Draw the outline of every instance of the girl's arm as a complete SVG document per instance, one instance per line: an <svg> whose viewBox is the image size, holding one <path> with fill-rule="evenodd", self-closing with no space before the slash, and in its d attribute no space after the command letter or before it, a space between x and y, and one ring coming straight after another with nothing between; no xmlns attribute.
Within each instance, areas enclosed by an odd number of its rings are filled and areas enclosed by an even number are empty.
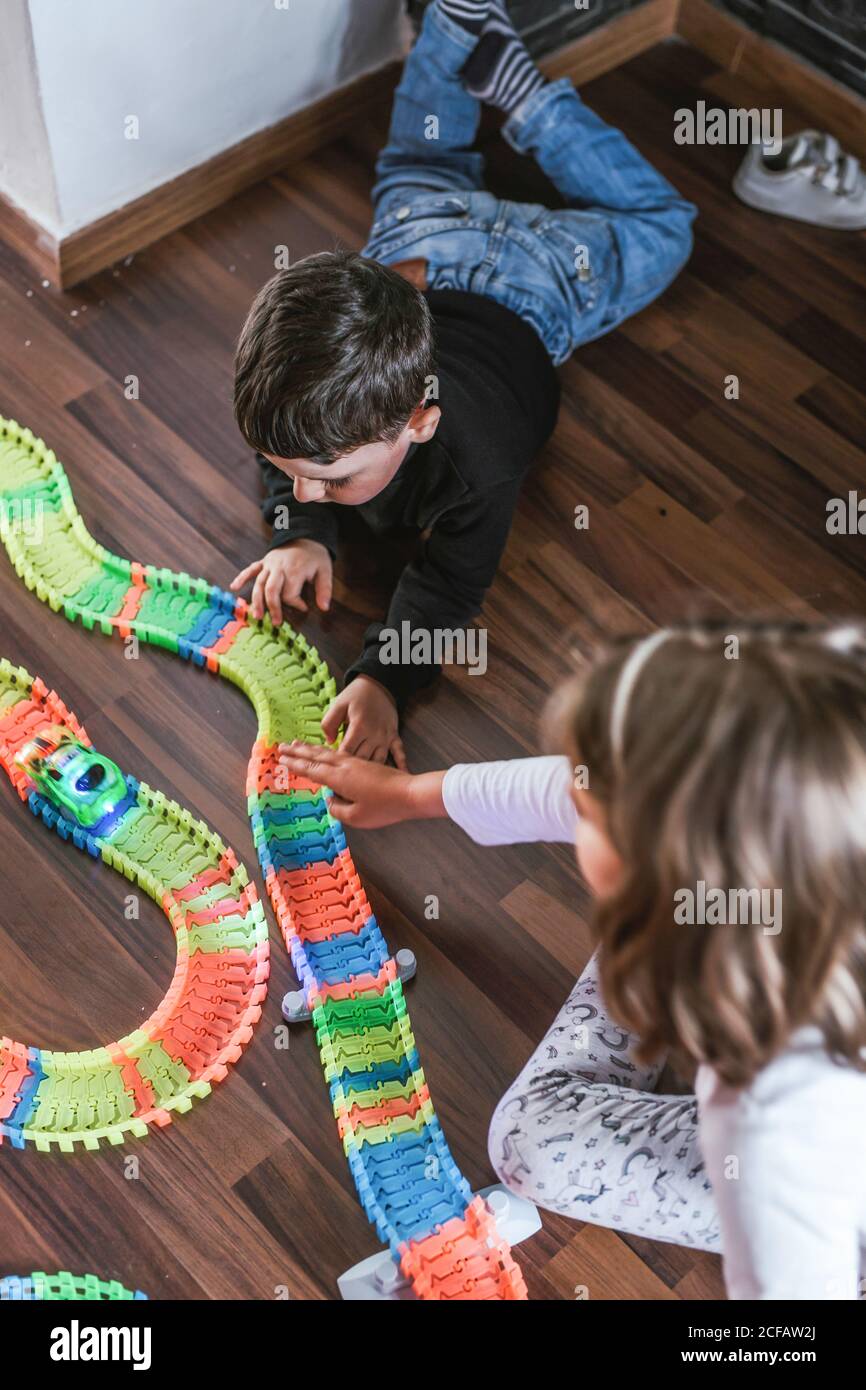
<svg viewBox="0 0 866 1390"><path fill-rule="evenodd" d="M572 771L567 759L559 755L485 763L455 765L445 775L442 792L445 809L449 817L480 845L494 845L537 842L574 843L577 820L577 813L571 797Z"/></svg>
<svg viewBox="0 0 866 1390"><path fill-rule="evenodd" d="M449 817L479 844L489 845L540 841L573 842L577 817L570 793L571 771L567 758L548 757L475 764L461 764L444 771L416 775L364 761L324 747L293 743L282 748L280 762L292 773L332 790L331 807L333 814L347 824L363 828L379 828L405 820Z"/></svg>

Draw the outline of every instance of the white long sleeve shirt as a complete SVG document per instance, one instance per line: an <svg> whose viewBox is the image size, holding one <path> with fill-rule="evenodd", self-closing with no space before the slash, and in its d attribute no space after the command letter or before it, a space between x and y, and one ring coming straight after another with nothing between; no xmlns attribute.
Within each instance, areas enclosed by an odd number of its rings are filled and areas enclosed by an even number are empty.
<svg viewBox="0 0 866 1390"><path fill-rule="evenodd" d="M866 1074L834 1063L823 1048L817 1028L797 1032L788 1048L743 1089L728 1087L709 1066L700 1067L695 1084L699 1110L699 1139L720 1218L726 1286L730 1299L773 1300L856 1299L866 1270ZM544 757L453 767L444 780L443 797L447 815L480 845L538 842L573 843L578 816L569 794L572 771L566 758Z"/></svg>

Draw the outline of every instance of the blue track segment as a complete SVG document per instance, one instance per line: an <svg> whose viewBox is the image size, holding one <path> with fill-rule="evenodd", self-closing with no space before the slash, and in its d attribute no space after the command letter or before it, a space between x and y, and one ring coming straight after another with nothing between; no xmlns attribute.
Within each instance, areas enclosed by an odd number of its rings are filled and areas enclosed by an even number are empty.
<svg viewBox="0 0 866 1390"><path fill-rule="evenodd" d="M9 1138L14 1148L24 1149L26 1143L22 1131L34 1111L39 1086L45 1074L41 1062L41 1053L40 1049L28 1048L28 1065L31 1073L22 1080L18 1101L14 1109L0 1127L4 1136Z"/></svg>
<svg viewBox="0 0 866 1390"><path fill-rule="evenodd" d="M324 801L318 803L294 801L285 807L266 807L260 814L263 825L267 831L276 831L285 826L297 826L306 821L327 820L327 807Z"/></svg>
<svg viewBox="0 0 866 1390"><path fill-rule="evenodd" d="M349 1163L361 1200L369 1219L374 1220L380 1239L389 1243L395 1257L406 1240L422 1240L442 1223L455 1217L462 1217L472 1197L470 1186L461 1176L451 1156L438 1122L434 1118L420 1134L399 1134L385 1143L363 1145L363 1153L354 1150L349 1153ZM373 1218L377 1206L382 1216Z"/></svg>
<svg viewBox="0 0 866 1390"><path fill-rule="evenodd" d="M399 1062L374 1063L367 1069L358 1072L344 1067L339 1077L333 1079L330 1084L330 1092L333 1100L340 1090L350 1100L356 1095L369 1094L379 1086L394 1080L405 1085L414 1071L421 1066L416 1049L411 1054Z"/></svg>
<svg viewBox="0 0 866 1390"><path fill-rule="evenodd" d="M35 1296L32 1282L29 1278L23 1279L12 1276L0 1279L0 1300L33 1300Z"/></svg>
<svg viewBox="0 0 866 1390"><path fill-rule="evenodd" d="M228 621L225 612L220 608L212 607L203 611L196 620L192 628L178 638L179 648L181 642L191 647L209 648L214 644Z"/></svg>
<svg viewBox="0 0 866 1390"><path fill-rule="evenodd" d="M351 977L370 973L377 974L388 958L387 949L375 919L372 915L359 933L344 933L321 942L307 941L304 945L305 953L316 976L331 984L348 981Z"/></svg>

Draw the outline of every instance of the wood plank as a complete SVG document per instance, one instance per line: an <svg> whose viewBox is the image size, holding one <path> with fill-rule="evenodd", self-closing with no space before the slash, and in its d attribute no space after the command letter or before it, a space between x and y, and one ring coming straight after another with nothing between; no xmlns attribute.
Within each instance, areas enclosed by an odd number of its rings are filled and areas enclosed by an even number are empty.
<svg viewBox="0 0 866 1390"><path fill-rule="evenodd" d="M859 449L866 449L866 396L850 387L847 383L826 377L799 397L798 404L838 434L842 436Z"/></svg>
<svg viewBox="0 0 866 1390"><path fill-rule="evenodd" d="M816 617L790 588L766 573L759 559L745 550L735 546L670 498L653 484L648 482L615 508L659 554L686 573L698 589L711 593L732 606L732 611L747 617L771 608L807 619Z"/></svg>
<svg viewBox="0 0 866 1390"><path fill-rule="evenodd" d="M690 1301L703 1300L720 1301L726 1298L721 1259L701 1252L695 1252L695 1262L693 1266L675 1286L675 1292L680 1299Z"/></svg>
<svg viewBox="0 0 866 1390"><path fill-rule="evenodd" d="M628 1247L613 1230L586 1225L547 1265L547 1277L552 1281L563 1299L592 1302L624 1299L663 1301L673 1300L676 1296Z"/></svg>
<svg viewBox="0 0 866 1390"><path fill-rule="evenodd" d="M546 949L552 949L561 963L572 971L577 980L594 950L593 939L584 919L574 911L564 907L532 881L526 880L503 899L501 905L524 929L530 936Z"/></svg>
<svg viewBox="0 0 866 1390"><path fill-rule="evenodd" d="M723 403L736 407L734 413L741 416L748 430L807 470L836 497L862 480L862 451L800 406L775 394L771 396L759 387L751 391L741 391L739 399ZM707 398L716 397L717 365L711 355L693 344L687 349L677 344L665 354L667 359L676 363L685 379L693 381L700 377Z"/></svg>
<svg viewBox="0 0 866 1390"><path fill-rule="evenodd" d="M591 357L585 348L566 368L567 397L601 437L618 445L625 453L636 461L642 473L657 482L669 495L708 520L741 496L741 490L688 444L681 427L689 411L676 409L678 402L688 402L695 413L704 408L695 395L679 392L666 371L662 357L649 357L654 369L645 387L631 376L628 364L640 361L642 376L648 365L643 355L632 352L629 341L622 335L620 353L624 344L630 350L616 359L605 350ZM653 384L665 385L657 397ZM642 409L636 397L639 392L646 408Z"/></svg>
<svg viewBox="0 0 866 1390"><path fill-rule="evenodd" d="M801 312L787 324L786 335L789 342L808 352L830 373L856 390L862 390L866 374L866 343L839 324L835 324L830 314L811 308L803 308L801 300Z"/></svg>
<svg viewBox="0 0 866 1390"><path fill-rule="evenodd" d="M105 382L107 373L84 352L58 327L43 315L36 296L44 291L30 287L28 295L9 288L0 293L0 356L12 362L23 375L38 377L40 391L61 406L74 399L80 394ZM77 317L81 310L77 305L75 311ZM66 315L73 313L70 305Z"/></svg>
<svg viewBox="0 0 866 1390"><path fill-rule="evenodd" d="M857 611L863 600L864 580L841 564L840 548L831 548L823 531L824 514L819 508L808 515L820 541L797 526L795 518L755 497L744 499L712 523L713 529L732 543L760 554L763 567L780 582L788 585L814 610L825 616Z"/></svg>
<svg viewBox="0 0 866 1390"><path fill-rule="evenodd" d="M724 295L700 282L687 269L665 299L665 312L678 332L658 350L675 357L687 357L693 348L718 365L717 380L721 397L728 374L734 374L753 391L772 392L793 401L825 378L825 370L804 352L789 344L782 335L759 322L744 304L732 303Z"/></svg>

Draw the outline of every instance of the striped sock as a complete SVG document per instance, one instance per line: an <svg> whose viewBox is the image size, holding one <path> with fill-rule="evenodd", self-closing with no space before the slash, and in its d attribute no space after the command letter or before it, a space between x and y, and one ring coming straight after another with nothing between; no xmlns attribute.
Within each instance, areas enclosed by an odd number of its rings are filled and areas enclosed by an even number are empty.
<svg viewBox="0 0 866 1390"><path fill-rule="evenodd" d="M489 17L491 0L435 0L441 13L469 32L477 35L481 34L483 28Z"/></svg>
<svg viewBox="0 0 866 1390"><path fill-rule="evenodd" d="M504 6L499 0L493 0L491 14L483 29L479 43L463 71L464 86L471 95L506 112L510 112L545 85L545 78L537 67L512 23Z"/></svg>

